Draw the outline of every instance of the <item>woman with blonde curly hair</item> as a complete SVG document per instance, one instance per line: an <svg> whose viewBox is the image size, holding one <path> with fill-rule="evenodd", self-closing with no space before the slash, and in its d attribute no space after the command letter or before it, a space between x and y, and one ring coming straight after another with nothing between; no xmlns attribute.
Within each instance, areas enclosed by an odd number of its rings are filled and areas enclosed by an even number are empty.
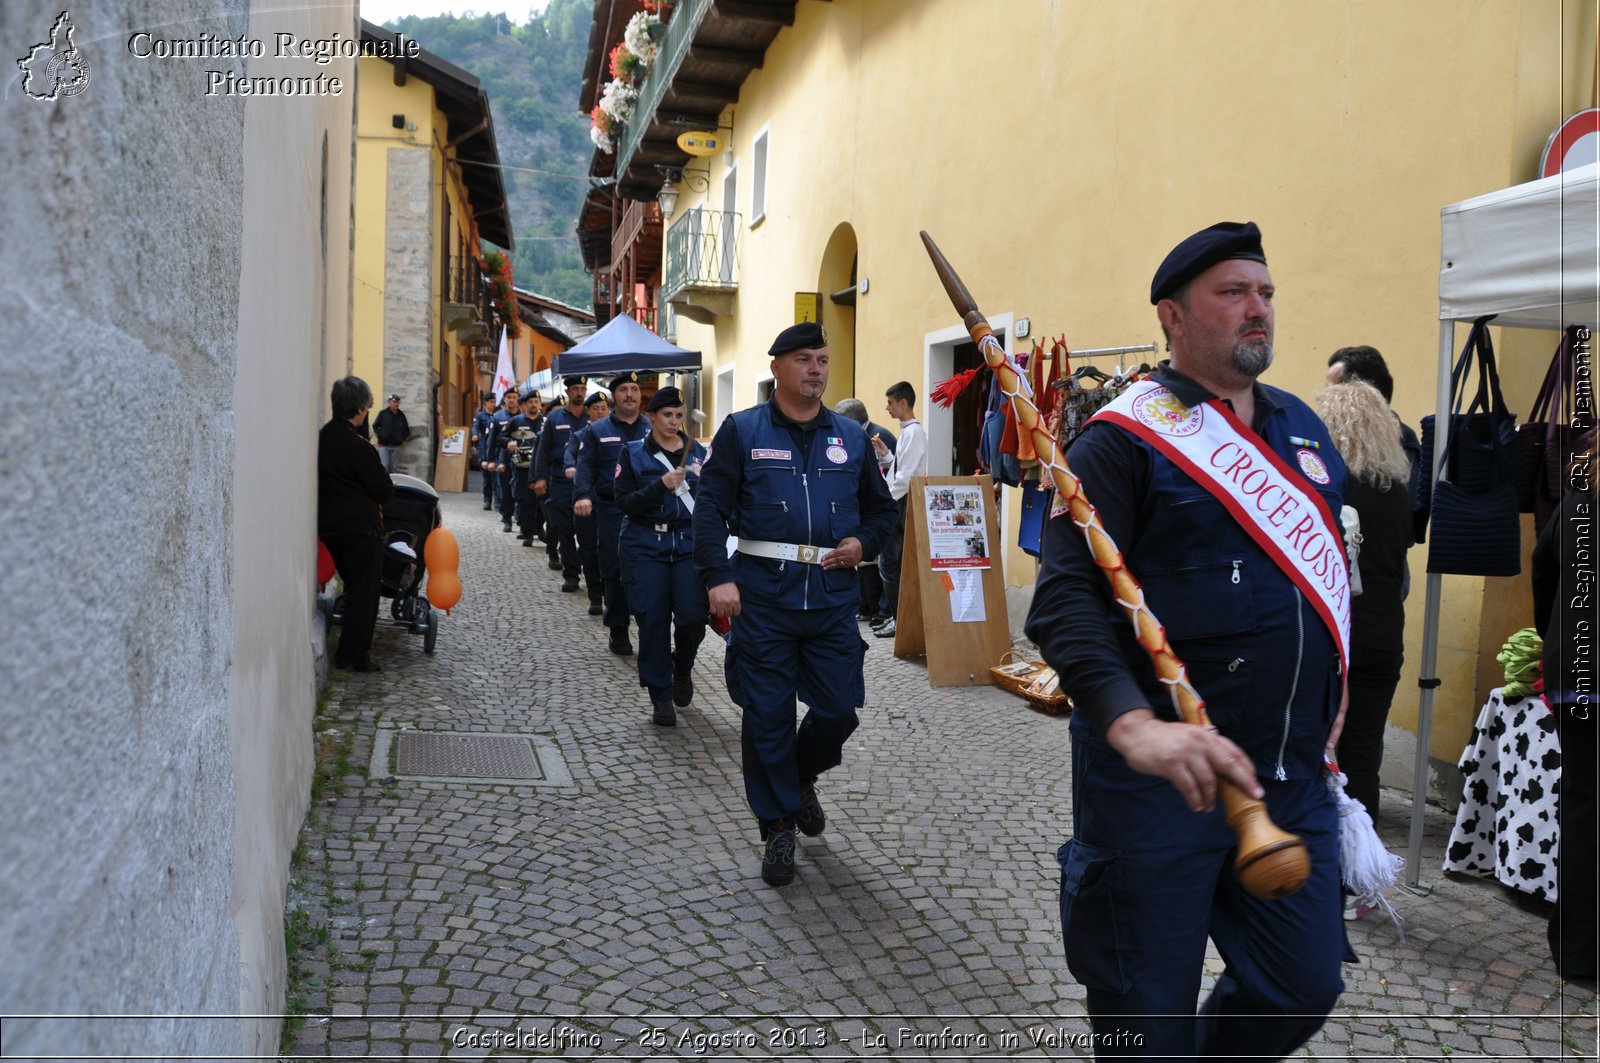
<svg viewBox="0 0 1600 1063"><path fill-rule="evenodd" d="M1317 408L1348 469L1345 503L1359 512L1362 539L1356 566L1363 592L1352 600L1351 657L1348 679L1349 701L1343 730L1336 751L1339 767L1348 777L1347 793L1364 805L1376 822L1378 814L1379 778L1387 717L1403 663L1404 608L1403 603L1407 550L1414 542L1410 489L1410 461L1403 446L1400 422L1376 387L1348 376L1325 387L1317 395ZM1358 918L1365 911L1363 898L1353 897L1347 901L1346 918Z"/></svg>

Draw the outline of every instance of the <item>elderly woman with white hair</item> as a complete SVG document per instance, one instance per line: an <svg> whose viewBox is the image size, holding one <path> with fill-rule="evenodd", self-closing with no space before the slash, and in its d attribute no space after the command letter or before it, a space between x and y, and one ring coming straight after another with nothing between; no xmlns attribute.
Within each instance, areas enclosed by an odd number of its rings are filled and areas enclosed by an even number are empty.
<svg viewBox="0 0 1600 1063"><path fill-rule="evenodd" d="M1410 488L1410 461L1402 444L1401 424L1380 392L1371 384L1347 377L1323 388L1317 395L1317 408L1348 469L1345 502L1359 514L1361 540L1356 568L1362 590L1353 600L1351 628L1351 658L1348 678L1349 704L1336 752L1339 767L1348 777L1347 793L1364 805L1376 823L1386 721L1403 663L1404 612L1403 599L1407 551L1414 541ZM1357 918L1372 906L1362 897L1347 899L1346 918Z"/></svg>

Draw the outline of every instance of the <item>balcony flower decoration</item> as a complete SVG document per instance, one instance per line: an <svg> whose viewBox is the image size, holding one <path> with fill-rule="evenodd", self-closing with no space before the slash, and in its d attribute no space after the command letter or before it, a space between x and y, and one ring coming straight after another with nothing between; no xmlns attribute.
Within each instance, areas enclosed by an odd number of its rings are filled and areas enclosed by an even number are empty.
<svg viewBox="0 0 1600 1063"><path fill-rule="evenodd" d="M642 0L642 5L646 11L658 15L663 22L667 19L674 5L673 0Z"/></svg>
<svg viewBox="0 0 1600 1063"><path fill-rule="evenodd" d="M623 44L627 51L641 59L646 69L653 64L659 52L661 42L665 35L665 25L659 15L642 10L631 17L624 30ZM644 80L641 73L639 80Z"/></svg>
<svg viewBox="0 0 1600 1063"><path fill-rule="evenodd" d="M659 54L661 41L665 35L665 26L660 16L654 12L640 11L632 17L625 28L623 40L609 53L609 68L612 78L603 88L597 107L591 113L591 140L601 151L614 154L622 128L631 116L642 84Z"/></svg>
<svg viewBox="0 0 1600 1063"><path fill-rule="evenodd" d="M511 338L519 336L521 326L513 284L513 268L509 259L503 252L492 250L484 252L483 261L488 277L491 299L497 313Z"/></svg>

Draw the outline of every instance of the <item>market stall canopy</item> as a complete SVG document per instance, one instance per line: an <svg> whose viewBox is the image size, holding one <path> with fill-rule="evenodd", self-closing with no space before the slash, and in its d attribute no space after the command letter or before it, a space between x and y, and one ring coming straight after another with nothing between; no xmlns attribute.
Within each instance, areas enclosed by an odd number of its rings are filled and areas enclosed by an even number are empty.
<svg viewBox="0 0 1600 1063"><path fill-rule="evenodd" d="M701 366L701 352L687 350L670 343L642 326L629 315L620 314L590 336L557 356L553 369L557 376L583 375L587 376L632 371L698 370Z"/></svg>
<svg viewBox="0 0 1600 1063"><path fill-rule="evenodd" d="M1560 330L1570 324L1600 325L1600 164L1589 165L1443 207L1439 292L1441 321L1470 321L1489 314L1498 314L1495 325Z"/></svg>

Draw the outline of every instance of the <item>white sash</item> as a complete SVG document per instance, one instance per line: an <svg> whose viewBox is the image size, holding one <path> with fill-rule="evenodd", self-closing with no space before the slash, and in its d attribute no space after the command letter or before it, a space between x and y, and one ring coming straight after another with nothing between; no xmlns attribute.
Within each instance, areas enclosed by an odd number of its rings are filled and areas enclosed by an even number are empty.
<svg viewBox="0 0 1600 1063"><path fill-rule="evenodd" d="M695 506L694 500L688 486L687 476L684 481L680 483L674 492L689 514L693 515ZM665 467L668 472L676 471L678 467L670 460L666 456L665 452L658 450L653 455L655 459Z"/></svg>
<svg viewBox="0 0 1600 1063"><path fill-rule="evenodd" d="M1295 470L1242 423L1220 398L1190 408L1156 380L1137 382L1090 419L1114 423L1153 446L1215 497L1310 601L1339 646L1344 667L1349 663L1351 596L1342 536L1322 496L1307 483L1330 475L1315 449L1302 446L1295 455L1301 469Z"/></svg>

